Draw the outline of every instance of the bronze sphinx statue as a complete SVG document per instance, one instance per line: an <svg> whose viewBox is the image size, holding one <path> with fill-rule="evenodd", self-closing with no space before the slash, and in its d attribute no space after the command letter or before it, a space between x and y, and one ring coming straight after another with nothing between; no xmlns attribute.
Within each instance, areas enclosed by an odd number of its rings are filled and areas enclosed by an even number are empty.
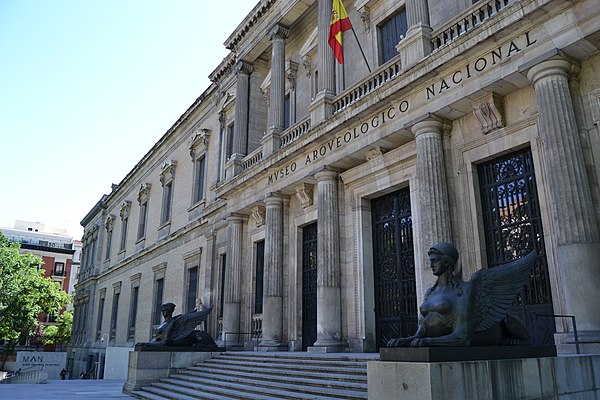
<svg viewBox="0 0 600 400"><path fill-rule="evenodd" d="M388 347L417 346L492 346L509 343L515 340L528 340L529 335L523 323L516 317L508 313L517 293L528 281L533 266L536 262L537 254L533 251L521 258L501 266L477 271L467 283L454 274L459 255L457 249L451 243L439 243L432 246L428 252L431 269L437 280L433 287L429 288L419 309L418 329L414 336L392 339L387 343Z"/></svg>
<svg viewBox="0 0 600 400"><path fill-rule="evenodd" d="M212 306L208 308L203 308L199 311L195 310L189 313L172 316L175 309L175 304L171 303L166 303L161 306L161 312L164 318L164 322L157 327L154 341L139 343L135 346L156 346L187 347L191 346L200 347L217 347L217 345L212 337L204 330L196 330L196 327L205 321L213 308Z"/></svg>

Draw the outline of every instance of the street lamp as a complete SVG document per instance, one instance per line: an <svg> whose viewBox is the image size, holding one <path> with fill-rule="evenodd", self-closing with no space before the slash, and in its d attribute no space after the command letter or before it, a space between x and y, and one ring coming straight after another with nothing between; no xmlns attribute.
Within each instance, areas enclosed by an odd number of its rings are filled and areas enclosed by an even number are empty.
<svg viewBox="0 0 600 400"><path fill-rule="evenodd" d="M103 334L100 341L101 343L105 343L105 364L106 362L106 354L109 343L109 341L110 337L108 333L104 333L106 334ZM100 379L99 378L99 367L100 361L96 361L98 362L95 362L96 366L96 380ZM105 341L105 337L106 335L106 339Z"/></svg>

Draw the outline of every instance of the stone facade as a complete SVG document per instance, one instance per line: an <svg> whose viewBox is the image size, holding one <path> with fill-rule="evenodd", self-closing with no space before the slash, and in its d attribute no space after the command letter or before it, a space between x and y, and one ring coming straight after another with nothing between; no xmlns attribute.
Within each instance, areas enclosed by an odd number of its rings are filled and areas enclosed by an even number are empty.
<svg viewBox="0 0 600 400"><path fill-rule="evenodd" d="M600 7L597 1L524 0L428 2L424 0L401 1L347 0L345 6L362 45L371 73L351 32L344 33L344 65L337 65L326 42L331 2L262 0L225 42L231 52L211 74L211 84L110 194L104 196L82 221L85 231L70 364L72 375L89 368L96 359L102 361L106 346L130 348L136 342L151 340L158 301L177 303L176 313L189 311L194 303L216 306L206 328L219 341L251 346L249 332L264 332L259 348L296 350L374 352L388 332L380 295L382 238L378 232L391 227L373 219L382 210L371 207L377 199L406 189L409 193L408 229L403 234L414 263L414 291L402 289L396 305L414 311L433 280L425 254L433 241L453 241L460 250L463 279L489 264L498 243L505 255L519 250L511 241L515 234L493 241L485 215L500 204L500 219L513 214L525 191L513 198L516 204L485 203L483 166L507 156L528 151L527 175L514 184L537 194L535 204L528 200L526 205L538 213L524 225L537 227L519 240L542 247L550 313L574 315L588 351L599 350L600 321L594 307L599 301L600 274L594 268L600 256L598 221L600 216L599 155L600 147ZM570 320L555 319L549 336L567 353L574 334ZM388 23L393 20L407 24L390 59L383 61ZM308 309L307 264L316 263L315 309ZM304 231L317 222L316 252L310 253ZM314 323L314 340L307 342L308 325Z"/></svg>

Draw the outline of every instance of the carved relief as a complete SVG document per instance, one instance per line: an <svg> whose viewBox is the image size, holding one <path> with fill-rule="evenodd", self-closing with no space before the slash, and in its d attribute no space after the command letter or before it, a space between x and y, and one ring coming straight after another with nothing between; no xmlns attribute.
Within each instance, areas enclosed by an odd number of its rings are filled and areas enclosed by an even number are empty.
<svg viewBox="0 0 600 400"><path fill-rule="evenodd" d="M384 154L383 153L380 147L378 146L369 150L365 153L365 157L367 161L370 161L382 156Z"/></svg>
<svg viewBox="0 0 600 400"><path fill-rule="evenodd" d="M209 141L210 137L210 129L204 128L198 128L193 133L189 149L190 149L190 154L194 159L198 155L208 150Z"/></svg>
<svg viewBox="0 0 600 400"><path fill-rule="evenodd" d="M161 168L161 173L160 180L163 185L174 178L175 170L177 165L177 161L169 159L170 160L165 160Z"/></svg>
<svg viewBox="0 0 600 400"><path fill-rule="evenodd" d="M114 226L114 221L115 223L116 216L112 214L111 214L107 216L105 224L105 227L107 231L108 232L112 231Z"/></svg>
<svg viewBox="0 0 600 400"><path fill-rule="evenodd" d="M121 219L124 219L129 217L131 206L131 202L129 201L125 201L121 204L120 211L120 215Z"/></svg>
<svg viewBox="0 0 600 400"><path fill-rule="evenodd" d="M256 206L252 208L251 213L256 225L256 227L260 227L264 225L265 223L265 218L266 214L265 207L261 206Z"/></svg>
<svg viewBox="0 0 600 400"><path fill-rule="evenodd" d="M484 134L487 134L493 131L504 127L505 125L503 101L502 97L494 93L491 93L480 100L473 102L474 114L480 123Z"/></svg>
<svg viewBox="0 0 600 400"><path fill-rule="evenodd" d="M286 76L288 80L290 90L295 90L296 88L296 79L298 67L298 63L295 62L290 60L286 64Z"/></svg>
<svg viewBox="0 0 600 400"><path fill-rule="evenodd" d="M358 10L360 14L361 19L363 23L364 30L368 35L370 32L370 11L369 7L365 6Z"/></svg>
<svg viewBox="0 0 600 400"><path fill-rule="evenodd" d="M295 188L296 192L296 196L301 204L302 208L307 208L313 204L313 185L307 183L303 183Z"/></svg>
<svg viewBox="0 0 600 400"><path fill-rule="evenodd" d="M140 204L148 200L149 198L149 193L152 185L149 183L142 183L138 192L137 200Z"/></svg>

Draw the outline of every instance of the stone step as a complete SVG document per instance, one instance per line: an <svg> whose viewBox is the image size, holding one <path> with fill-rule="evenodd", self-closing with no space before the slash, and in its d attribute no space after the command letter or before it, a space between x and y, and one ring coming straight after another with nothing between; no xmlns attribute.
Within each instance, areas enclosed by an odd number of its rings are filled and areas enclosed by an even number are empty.
<svg viewBox="0 0 600 400"><path fill-rule="evenodd" d="M192 367L179 370L178 373L133 393L134 397L149 400L186 400L199 399L220 400L224 399L257 400L309 399L320 400L333 399L362 400L367 399L367 361L378 359L376 355L366 355L287 353L254 353L228 352L223 353Z"/></svg>
<svg viewBox="0 0 600 400"><path fill-rule="evenodd" d="M245 368L250 369L260 368L264 370L268 370L277 371L285 369L287 370L310 371L324 373L341 373L361 375L366 373L366 362L364 367L347 367L324 365L307 365L297 362L284 364L280 363L276 364L270 364L261 362L257 363L250 360L232 360L220 358L221 359L210 359L199 365L227 367L237 370Z"/></svg>
<svg viewBox="0 0 600 400"><path fill-rule="evenodd" d="M273 379L285 381L295 381L296 379L311 380L321 380L325 379L332 381L360 384L367 384L367 374L362 375L335 373L329 373L325 374L311 371L304 371L300 374L301 378L296 378L300 375L297 370L288 370L280 369L275 375L267 373L274 371L255 368L251 370L230 368L220 368L216 365L211 367L203 366L193 367L181 372L187 374L200 374L197 376L229 376L234 372L237 376L246 377L254 376L258 375L258 378L267 377L263 379Z"/></svg>
<svg viewBox="0 0 600 400"><path fill-rule="evenodd" d="M197 373L191 374L185 371L177 375L172 376L171 378L185 380L196 383L208 384L213 381L226 382L238 384L256 386L277 388L290 390L301 386L305 392L320 394L325 390L333 389L332 394L337 390L342 390L345 394L348 390L367 393L367 382L361 383L337 381L329 380L327 376L323 374L322 379L306 379L302 377L297 377L293 378L287 377L279 377L275 375L265 375L257 373L253 374L246 374L242 376L238 373L234 375L213 375L207 374L202 376Z"/></svg>
<svg viewBox="0 0 600 400"><path fill-rule="evenodd" d="M292 357L274 356L274 357L258 355L252 356L235 354L231 356L227 355L219 355L212 358L212 360L225 360L245 362L250 361L256 363L281 364L296 364L300 363L304 365L327 366L346 368L366 368L366 362L372 360L347 360L340 358L336 359L330 358L325 359L302 357Z"/></svg>
<svg viewBox="0 0 600 400"><path fill-rule="evenodd" d="M367 392L363 391L336 389L308 387L300 385L287 384L279 384L273 383L268 385L264 382L256 382L248 381L243 383L188 377L192 380L185 380L174 378L163 379L155 385L159 386L166 384L193 390L198 390L202 392L209 391L213 393L221 394L225 391L230 394L236 393L242 399L258 399L262 396L285 399L336 399L361 400L367 398Z"/></svg>

